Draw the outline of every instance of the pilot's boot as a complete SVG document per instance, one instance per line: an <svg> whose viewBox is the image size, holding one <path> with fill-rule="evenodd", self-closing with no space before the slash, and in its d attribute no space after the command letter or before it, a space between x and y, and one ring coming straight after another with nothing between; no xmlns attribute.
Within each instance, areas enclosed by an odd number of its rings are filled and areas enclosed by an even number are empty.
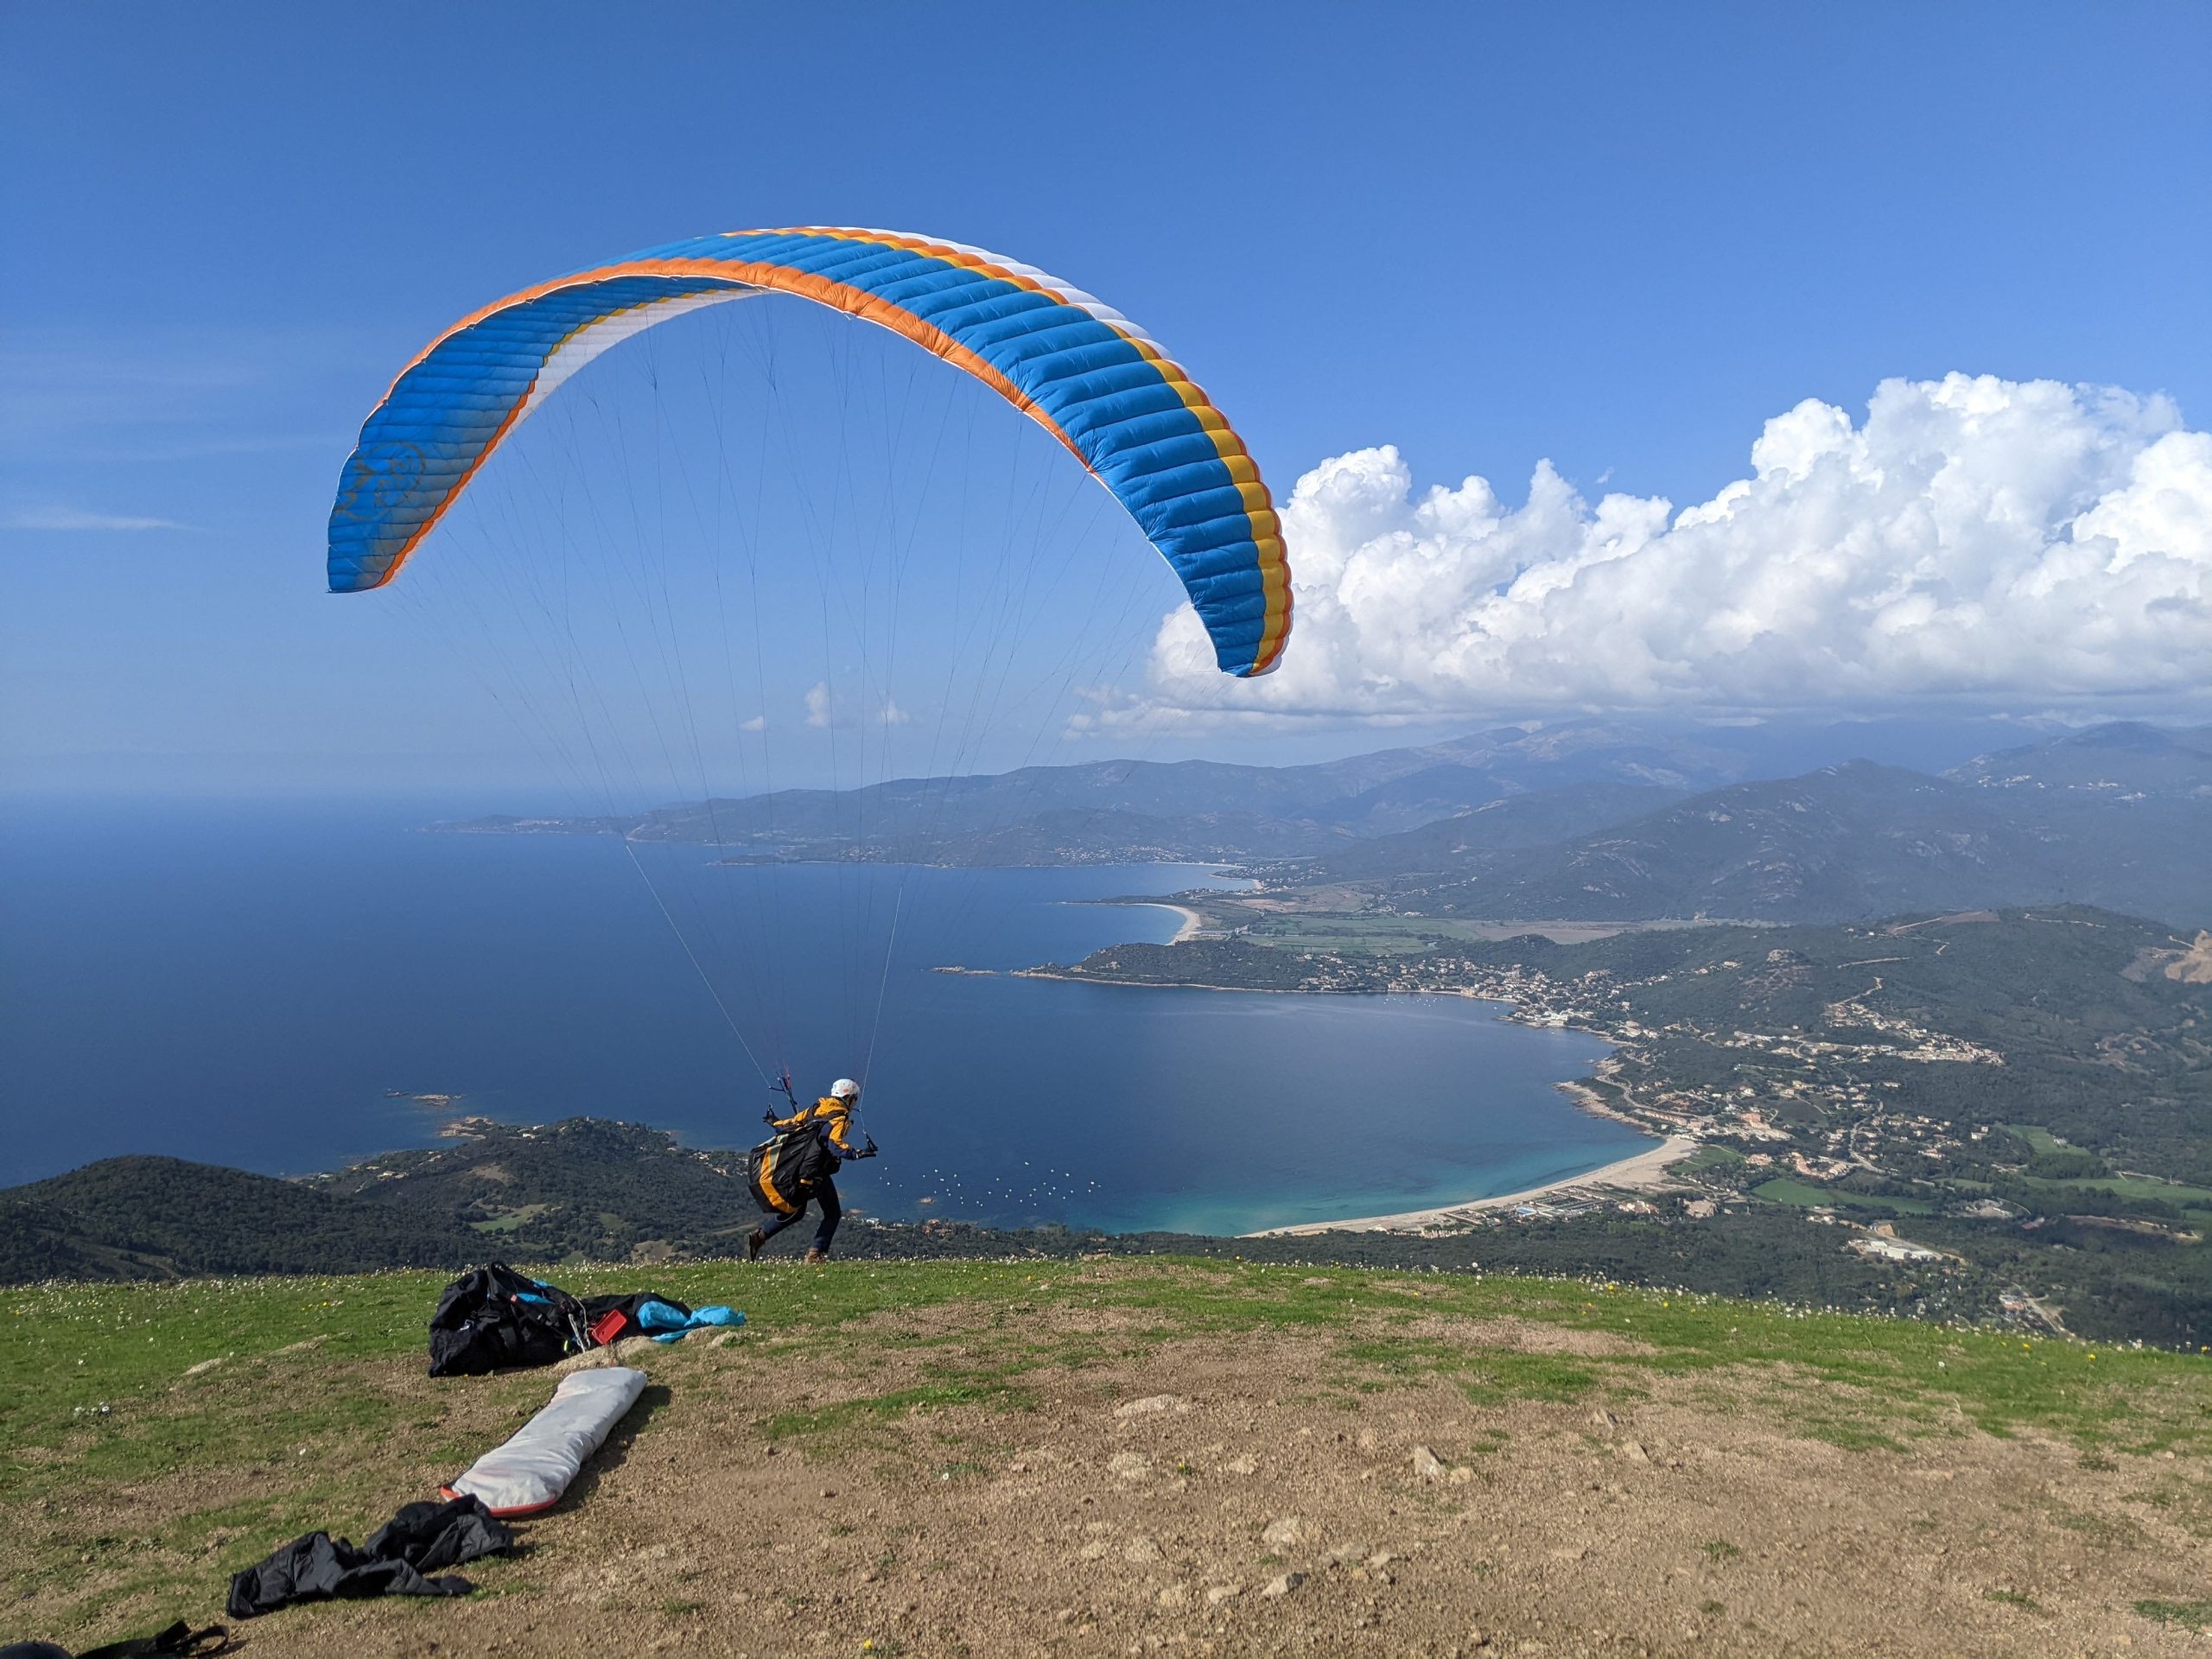
<svg viewBox="0 0 2212 1659"><path fill-rule="evenodd" d="M829 1258L826 1251L817 1247L812 1247L808 1249L804 1259L806 1264L818 1265L825 1263Z"/></svg>
<svg viewBox="0 0 2212 1659"><path fill-rule="evenodd" d="M747 1261L756 1260L767 1241L766 1234L762 1229L756 1227L748 1236L747 1240Z"/></svg>

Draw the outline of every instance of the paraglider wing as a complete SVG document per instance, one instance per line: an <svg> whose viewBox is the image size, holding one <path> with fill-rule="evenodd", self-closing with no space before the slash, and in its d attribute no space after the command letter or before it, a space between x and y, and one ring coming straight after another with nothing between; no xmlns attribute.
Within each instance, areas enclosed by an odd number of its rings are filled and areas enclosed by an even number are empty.
<svg viewBox="0 0 2212 1659"><path fill-rule="evenodd" d="M1142 331L1095 298L1028 266L961 245L878 231L805 228L735 232L672 244L526 289L455 324L411 363L370 416L343 473L329 530L328 582L334 592L365 591L389 582L503 438L582 365L640 329L700 307L772 292L799 296L893 330L982 381L1052 432L1117 499L1181 579L1227 672L1249 677L1272 670L1287 644L1291 620L1290 576L1270 496L1241 440L1199 389Z"/></svg>

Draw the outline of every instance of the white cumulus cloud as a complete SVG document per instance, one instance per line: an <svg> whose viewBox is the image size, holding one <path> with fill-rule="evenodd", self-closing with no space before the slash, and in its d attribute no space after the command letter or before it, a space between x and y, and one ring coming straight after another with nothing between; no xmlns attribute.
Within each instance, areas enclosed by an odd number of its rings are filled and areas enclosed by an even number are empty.
<svg viewBox="0 0 2212 1659"><path fill-rule="evenodd" d="M188 527L173 520L155 517L110 513L57 505L21 510L9 514L0 524L10 529L61 532L100 531L124 532L181 530Z"/></svg>
<svg viewBox="0 0 2212 1659"><path fill-rule="evenodd" d="M1480 477L1421 491L1395 447L1360 449L1328 460L1300 479L1282 515L1295 577L1296 631L1281 668L1257 682L1222 677L1193 613L1171 613L1156 637L1145 696L1104 708L1096 721L1322 715L1379 720L1554 708L1676 707L1740 710L2028 698L2050 705L2114 696L2196 695L2212 684L2212 434L2187 429L2171 400L2110 389L1951 374L1940 381L1884 381L1857 424L1844 410L1811 399L1769 421L1750 453L1751 473L1694 506L1618 493L1592 502L1541 462L1516 506Z"/></svg>
<svg viewBox="0 0 2212 1659"><path fill-rule="evenodd" d="M852 709L853 696L834 692L826 679L810 687L804 695L804 724L810 728L845 730L874 724L887 728L912 724L914 716L887 696L873 717ZM742 723L741 729L754 732L766 729L765 715Z"/></svg>

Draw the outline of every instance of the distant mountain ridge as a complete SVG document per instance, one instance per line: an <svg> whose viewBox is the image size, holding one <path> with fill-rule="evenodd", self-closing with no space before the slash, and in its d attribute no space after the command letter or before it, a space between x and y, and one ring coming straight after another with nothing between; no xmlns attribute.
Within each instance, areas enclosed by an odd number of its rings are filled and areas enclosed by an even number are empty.
<svg viewBox="0 0 2212 1659"><path fill-rule="evenodd" d="M627 819L486 819L443 828L478 832L624 834L633 840L713 847L731 860L818 859L1001 866L1197 861L1261 866L1277 884L1344 884L1384 908L1415 914L1502 919L1627 920L1701 917L1834 922L1904 911L2072 901L2194 925L2212 918L2212 730L2116 722L1980 754L1940 775L1859 760L1783 778L1753 776L1758 757L1715 734L1660 735L1637 726L1593 721L1535 728L1505 727L1442 743L1281 769L1214 762L1100 762L946 779L900 779L853 791L801 791L661 807Z"/></svg>
<svg viewBox="0 0 2212 1659"><path fill-rule="evenodd" d="M659 806L630 817L486 817L438 827L460 833L623 834L636 841L713 846L730 856L925 861L952 864L1072 863L1192 858L1273 860L1324 855L1366 837L1407 830L1520 795L1562 785L1607 783L1686 791L1732 780L1750 767L1746 756L1712 743L1592 721L1553 728L1501 728L1441 743L1285 768L1208 761L1104 761L944 779L901 779L848 791L797 790Z"/></svg>
<svg viewBox="0 0 2212 1659"><path fill-rule="evenodd" d="M1486 802L1471 810L1432 820L1414 829L1367 839L1329 855L1313 872L1332 880L1421 872L1448 873L1479 855L1548 846L1642 817L1684 798L1684 791L1650 784L1596 782L1568 785Z"/></svg>
<svg viewBox="0 0 2212 1659"><path fill-rule="evenodd" d="M1544 848L1471 850L1440 874L1425 874L1407 836L1371 843L1360 853L1372 865L1403 846L1408 854L1379 890L1389 906L1417 913L1509 918L1627 920L1706 916L1783 921L1841 921L1895 912L2068 901L2195 925L2212 918L2212 733L2126 725L2096 728L1975 759L1942 778L1859 761L1787 779L1734 784ZM1448 825L1414 833L1433 839Z"/></svg>
<svg viewBox="0 0 2212 1659"><path fill-rule="evenodd" d="M2133 721L2106 723L2035 744L1992 752L1951 769L1945 776L1981 788L2201 799L2212 796L2212 727L2168 729Z"/></svg>

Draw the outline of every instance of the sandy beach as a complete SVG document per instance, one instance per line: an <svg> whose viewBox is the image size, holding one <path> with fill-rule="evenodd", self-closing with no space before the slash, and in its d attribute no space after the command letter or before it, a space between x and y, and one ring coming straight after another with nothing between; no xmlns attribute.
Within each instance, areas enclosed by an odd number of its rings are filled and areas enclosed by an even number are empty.
<svg viewBox="0 0 2212 1659"><path fill-rule="evenodd" d="M1181 944L1193 937L1202 925L1202 918L1198 912L1187 906L1158 900L1138 900L1134 902L1173 911L1182 918L1178 931L1168 943Z"/></svg>
<svg viewBox="0 0 2212 1659"><path fill-rule="evenodd" d="M1611 1192L1658 1191L1670 1183L1669 1166L1699 1149L1698 1141L1675 1135L1649 1149L1594 1170L1515 1192L1398 1214L1344 1219L1262 1230L1244 1236L1308 1236L1333 1231L1415 1231L1473 1218L1481 1212L1505 1209L1568 1189L1602 1188Z"/></svg>

